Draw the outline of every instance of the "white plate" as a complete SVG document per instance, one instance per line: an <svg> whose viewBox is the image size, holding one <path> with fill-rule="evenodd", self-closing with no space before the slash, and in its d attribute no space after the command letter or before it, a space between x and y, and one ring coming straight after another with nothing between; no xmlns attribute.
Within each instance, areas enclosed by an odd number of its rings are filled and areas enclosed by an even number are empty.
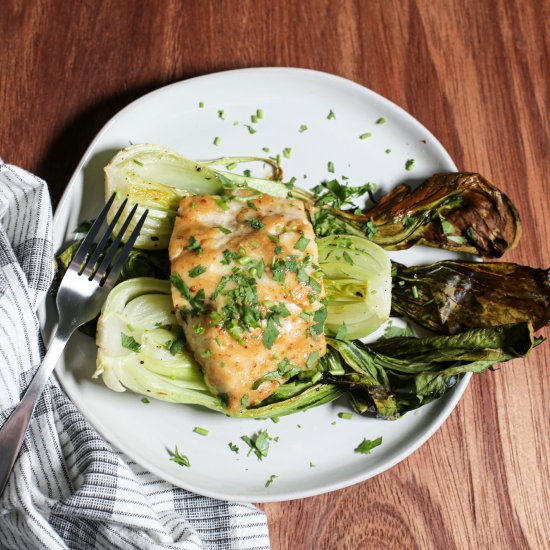
<svg viewBox="0 0 550 550"><path fill-rule="evenodd" d="M54 218L54 245L56 250L73 238L72 232L80 220L92 218L103 205L103 167L117 150L132 143L149 142L169 146L190 158L201 159L235 155L267 155L261 148L269 147L271 156L290 146L291 159L282 158L286 177L295 176L301 185L310 186L327 178L347 176L355 186L371 180L387 191L402 181L418 182L438 171L452 171L456 169L448 154L427 129L396 105L356 83L332 75L301 69L279 68L260 68L231 71L199 77L164 87L139 99L121 111L101 131L89 147L70 182ZM337 412L350 410L344 400L280 419L280 422L231 419L208 410L154 401L145 405L137 394L112 392L99 381L91 380L95 361L95 345L91 339L79 334L73 337L55 373L72 401L108 441L161 478L194 492L227 500L265 502L295 499L335 490L371 478L401 461L428 439L450 414L467 386L468 375L445 397L397 421L390 422L354 415L351 420L340 419ZM272 441L268 457L260 462L253 454L248 456L241 435L250 435L264 428L279 441ZM426 263L453 256L439 250L417 247L391 256L407 264ZM373 439L382 436L384 442L369 455L354 454L354 448L365 438ZM177 446L190 460L191 468L182 467L169 460L167 450ZM42 313L46 332L50 331L57 318L50 302ZM257 133L251 134L245 126L259 107L263 110L263 119L253 126ZM210 430L206 437L192 432L196 425ZM407 159L416 159L414 171L404 169ZM229 441L238 444L241 453L235 454L228 447ZM279 477L266 489L265 483L273 473ZM334 176L326 170L330 160L335 166ZM367 131L373 135L365 140L358 137ZM225 110L225 121L217 115L220 109ZM386 124L375 124L380 117L386 118ZM214 137L221 138L218 146L213 145ZM307 125L307 131L299 132L300 125ZM326 118L331 109L336 118Z"/></svg>

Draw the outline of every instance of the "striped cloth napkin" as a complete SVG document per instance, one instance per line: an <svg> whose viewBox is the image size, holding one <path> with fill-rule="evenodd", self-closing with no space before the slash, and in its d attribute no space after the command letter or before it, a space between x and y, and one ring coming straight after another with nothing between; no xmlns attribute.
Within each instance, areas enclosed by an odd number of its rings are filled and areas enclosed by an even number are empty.
<svg viewBox="0 0 550 550"><path fill-rule="evenodd" d="M230 503L200 496L175 487L149 473L103 440L52 379L39 401L23 447L7 487L0 499L0 549L91 549L95 548L146 549L269 549L269 539L265 515L249 504ZM51 206L46 183L20 168L3 163L0 159L0 427L5 422L28 384L44 353L36 311L51 283L53 272L52 230Z"/></svg>

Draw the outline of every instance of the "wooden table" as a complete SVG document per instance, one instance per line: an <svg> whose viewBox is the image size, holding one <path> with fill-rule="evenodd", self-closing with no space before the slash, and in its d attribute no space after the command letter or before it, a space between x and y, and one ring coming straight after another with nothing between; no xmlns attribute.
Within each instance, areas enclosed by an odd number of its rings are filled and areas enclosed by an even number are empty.
<svg viewBox="0 0 550 550"><path fill-rule="evenodd" d="M90 141L109 118L134 99L165 84L214 71L251 66L292 66L312 68L344 76L375 90L408 110L438 137L461 169L480 171L509 195L523 217L524 239L505 259L539 267L550 266L549 133L549 42L545 27L550 19L548 0L412 0L267 2L250 0L202 1L3 1L0 10L0 156L32 171L49 181L54 203L58 201L69 178ZM390 471L359 485L327 495L291 502L262 505L269 518L273 549L438 548L541 548L550 546L550 389L546 367L550 362L550 344L535 350L529 359L474 379L450 419L422 448Z"/></svg>

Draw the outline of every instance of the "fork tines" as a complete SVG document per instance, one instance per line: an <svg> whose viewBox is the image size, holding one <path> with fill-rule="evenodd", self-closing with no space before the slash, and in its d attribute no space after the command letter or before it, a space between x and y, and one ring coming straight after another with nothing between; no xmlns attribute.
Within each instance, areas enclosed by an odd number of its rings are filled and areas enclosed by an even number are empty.
<svg viewBox="0 0 550 550"><path fill-rule="evenodd" d="M115 199L116 194L114 192L91 227L86 237L78 249L69 267L80 275L84 275L88 279L93 280L102 286L113 286L139 234L148 214L148 210L144 211L122 249L118 251L121 242L139 206L135 204L127 216L117 234L113 239L114 230L128 203L127 198L122 202L100 240L92 254L86 259ZM96 265L106 249L105 255L96 270ZM109 264L114 260L113 265Z"/></svg>

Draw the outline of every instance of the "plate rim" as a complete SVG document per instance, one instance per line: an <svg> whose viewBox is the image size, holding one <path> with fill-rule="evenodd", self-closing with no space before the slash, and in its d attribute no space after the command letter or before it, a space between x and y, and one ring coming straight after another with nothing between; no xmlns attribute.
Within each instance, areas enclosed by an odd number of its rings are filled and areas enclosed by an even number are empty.
<svg viewBox="0 0 550 550"><path fill-rule="evenodd" d="M230 495L196 487L173 475L135 453L127 451L124 443L115 435L106 436L104 423L84 413L77 405L63 383L63 378L55 367L54 376L73 404L103 439L158 477L176 486L192 492L213 498L234 502L252 501L257 503L280 502L312 497L328 493L352 486L374 477L390 469L407 458L421 447L445 422L458 404L469 384L472 374L467 372L453 389L453 394L447 397L442 409L421 436L390 460L369 471L365 474L359 474L345 480L324 485L320 490L301 490L281 495L267 493L263 496L242 494L234 494ZM312 69L295 67L282 67L253 67L220 71L197 76L168 84L155 89L137 98L115 113L102 127L86 149L69 180L56 208L52 223L52 234L58 224L61 213L66 207L75 185L97 144L113 124L134 108L171 88L177 88L201 81L223 77L261 72L278 73L282 75L310 75L314 77L340 83L365 93L387 104L416 127L423 130L441 157L457 171L456 165L444 147L428 128L404 109L389 99L363 85L341 76ZM43 310L38 313L42 326L49 322Z"/></svg>

